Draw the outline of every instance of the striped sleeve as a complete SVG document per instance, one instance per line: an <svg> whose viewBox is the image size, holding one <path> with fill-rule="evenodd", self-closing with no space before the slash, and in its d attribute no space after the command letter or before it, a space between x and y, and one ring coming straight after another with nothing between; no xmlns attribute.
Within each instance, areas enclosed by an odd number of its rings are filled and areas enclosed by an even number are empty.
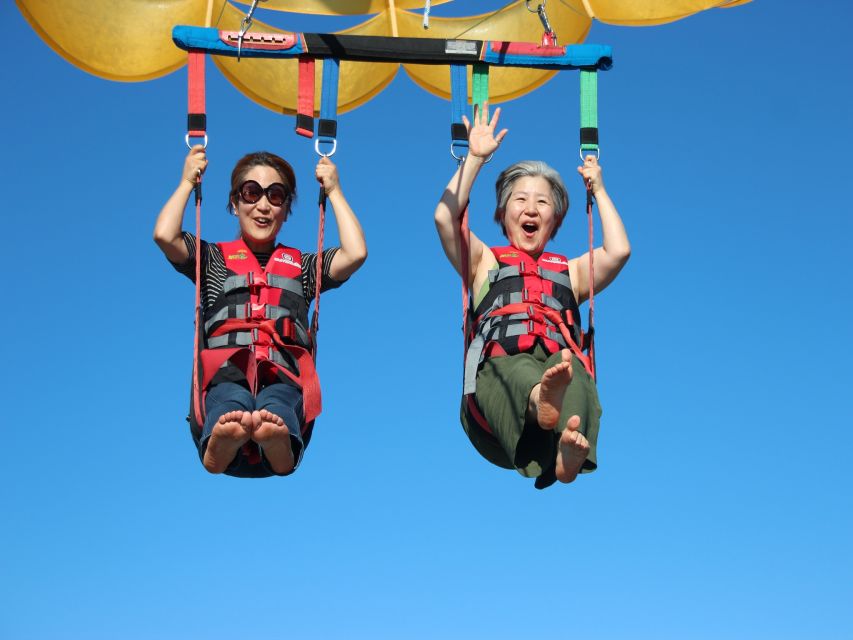
<svg viewBox="0 0 853 640"><path fill-rule="evenodd" d="M315 297L316 270L317 256L316 252L302 253L302 280L303 292L306 302L310 303ZM340 287L343 283L333 279L329 274L332 259L340 249L339 246L323 250L323 272L322 277L321 292Z"/></svg>
<svg viewBox="0 0 853 640"><path fill-rule="evenodd" d="M227 275L224 258L218 246L202 240L201 245L202 262L201 266L203 303L205 309L209 309L223 290L225 280ZM172 263L173 267L188 278L194 283L195 279L196 238L193 234L183 231L183 237L189 256L187 260L181 264Z"/></svg>

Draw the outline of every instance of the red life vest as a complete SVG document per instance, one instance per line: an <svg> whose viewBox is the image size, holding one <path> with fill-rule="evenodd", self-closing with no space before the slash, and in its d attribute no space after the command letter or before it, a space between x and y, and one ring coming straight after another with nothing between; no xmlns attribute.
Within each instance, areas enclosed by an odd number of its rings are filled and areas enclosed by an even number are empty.
<svg viewBox="0 0 853 640"><path fill-rule="evenodd" d="M308 304L303 297L301 255L299 250L280 245L276 247L264 270L241 238L232 242L218 244L224 258L227 274L222 293L203 314L203 342L201 346L199 372L202 395L200 405L202 413L206 391L219 373L244 379L254 394L261 385L286 378L303 390L304 435L308 434L321 409L320 387L313 359L314 345L308 322ZM200 434L205 416L194 415L194 429Z"/></svg>
<svg viewBox="0 0 853 640"><path fill-rule="evenodd" d="M592 364L588 355L584 353L584 340L578 306L571 285L567 257L548 252L542 253L537 260L512 246L491 248L499 267L489 272L489 290L473 312L472 329L466 354L463 393L468 396L468 406L478 423L486 430L490 431L474 402L477 370L484 358L522 353L532 351L539 343L549 355L568 347L590 374L594 376Z"/></svg>

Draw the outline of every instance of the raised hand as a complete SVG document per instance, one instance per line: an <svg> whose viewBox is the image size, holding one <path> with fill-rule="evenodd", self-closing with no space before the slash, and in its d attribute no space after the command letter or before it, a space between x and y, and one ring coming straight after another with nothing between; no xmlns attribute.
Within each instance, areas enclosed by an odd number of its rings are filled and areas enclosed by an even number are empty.
<svg viewBox="0 0 853 640"><path fill-rule="evenodd" d="M493 116L489 120L488 109L488 101L484 101L482 110L475 104L474 113L474 120L473 125L464 114L462 118L468 132L469 154L478 157L486 159L496 150L507 133L508 129L503 129L496 136L495 134L501 110L500 108L495 109Z"/></svg>

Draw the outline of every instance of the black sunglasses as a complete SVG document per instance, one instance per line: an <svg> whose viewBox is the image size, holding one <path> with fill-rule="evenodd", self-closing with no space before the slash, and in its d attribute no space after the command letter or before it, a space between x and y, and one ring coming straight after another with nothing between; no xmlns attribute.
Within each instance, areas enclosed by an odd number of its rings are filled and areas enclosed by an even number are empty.
<svg viewBox="0 0 853 640"><path fill-rule="evenodd" d="M235 192L245 202L249 204L256 204L265 194L269 203L274 206L279 207L283 206L289 199L289 192L286 186L281 183L274 183L265 188L261 187L259 183L253 180L248 180L241 184Z"/></svg>

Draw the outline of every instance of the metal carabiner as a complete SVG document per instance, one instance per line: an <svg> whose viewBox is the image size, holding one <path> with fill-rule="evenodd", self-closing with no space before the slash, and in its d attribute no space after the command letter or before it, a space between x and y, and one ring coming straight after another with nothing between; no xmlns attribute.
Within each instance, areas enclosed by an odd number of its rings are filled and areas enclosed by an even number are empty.
<svg viewBox="0 0 853 640"><path fill-rule="evenodd" d="M259 1L264 3L268 0L252 0L251 6L245 17L241 20L241 28L238 34L237 61L239 62L241 56L242 42L246 33L251 27L253 23L253 15L257 7Z"/></svg>
<svg viewBox="0 0 853 640"><path fill-rule="evenodd" d="M555 46L557 42L556 35L552 28L548 19L545 7L546 3L546 0L542 0L535 10L530 8L530 0L525 0L525 5L527 10L532 13L537 13L543 26L546 35L550 36Z"/></svg>

